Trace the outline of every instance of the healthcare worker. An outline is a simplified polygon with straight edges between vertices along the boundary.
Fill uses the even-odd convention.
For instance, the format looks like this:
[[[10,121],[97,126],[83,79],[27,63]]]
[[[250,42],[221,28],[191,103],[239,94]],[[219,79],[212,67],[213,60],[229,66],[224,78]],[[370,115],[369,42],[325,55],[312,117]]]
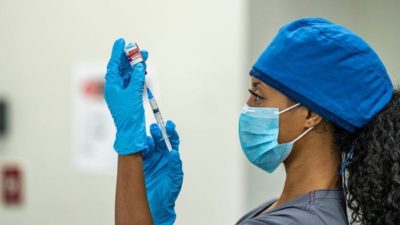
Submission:
[[[282,193],[278,198],[265,202],[242,217],[237,223],[241,225],[281,225],[285,224],[314,225],[332,225],[359,224],[365,225],[398,224],[400,219],[400,92],[395,90],[383,64],[372,48],[358,36],[346,28],[321,18],[304,18],[290,23],[281,28],[276,36],[254,64],[250,72],[251,78],[250,96],[239,116],[239,138],[244,155],[252,164],[271,174],[282,162],[286,171],[286,179]],[[168,152],[158,127],[154,123],[150,128],[151,137],[146,137],[142,97],[146,63],[140,63],[131,69],[123,51],[124,39],[119,39],[114,44],[106,75],[105,97],[117,129],[114,147],[119,156],[118,161],[116,204],[116,224],[174,224],[176,217],[174,206],[183,181],[182,164],[179,155],[179,138],[173,122],[167,122],[166,127],[174,150]],[[347,216],[346,206],[351,210]],[[147,60],[147,51],[143,55]]]

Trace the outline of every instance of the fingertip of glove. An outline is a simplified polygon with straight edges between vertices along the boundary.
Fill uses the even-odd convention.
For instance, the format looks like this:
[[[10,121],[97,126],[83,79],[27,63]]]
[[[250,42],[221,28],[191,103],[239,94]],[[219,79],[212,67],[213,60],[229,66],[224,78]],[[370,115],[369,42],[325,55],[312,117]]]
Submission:
[[[161,138],[161,131],[158,125],[156,124],[152,124],[150,127],[150,132],[153,137],[159,139],[157,138]]]
[[[110,62],[118,61],[120,60],[120,56],[123,54],[123,50],[125,46],[125,42],[123,38],[116,39],[113,45],[112,51],[111,58]],[[109,66],[114,65],[114,63],[110,64],[109,65]]]
[[[123,49],[125,46],[125,40],[123,38],[119,38],[115,40],[113,47],[114,50],[118,48],[119,49]]]
[[[141,50],[141,54],[144,60],[146,61],[149,55],[148,51],[144,50]]]
[[[169,120],[166,122],[166,128],[170,129],[171,130],[175,129],[176,127],[175,123],[173,121]]]
[[[150,130],[154,130],[158,129],[158,124],[154,123],[153,122],[150,126]]]

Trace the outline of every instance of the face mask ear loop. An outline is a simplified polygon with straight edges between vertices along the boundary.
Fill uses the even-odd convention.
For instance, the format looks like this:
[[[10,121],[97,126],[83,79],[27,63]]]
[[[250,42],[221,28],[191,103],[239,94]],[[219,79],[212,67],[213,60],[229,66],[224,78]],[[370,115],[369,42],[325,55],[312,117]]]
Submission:
[[[340,172],[339,171],[341,177],[343,177],[346,169],[348,165],[352,158],[355,146],[355,145],[353,142],[351,149],[346,153],[345,154],[345,159],[341,165]]]
[[[281,114],[294,108],[300,105],[300,103],[298,103],[285,109],[279,112],[278,114]]]
[[[339,173],[340,178],[341,176],[342,184],[342,188],[345,199],[346,213],[349,214],[349,212],[347,203],[346,199],[348,194],[348,191],[346,185],[346,169],[352,158],[355,147],[355,143],[353,141],[351,149],[348,152],[344,153],[343,154],[344,161],[342,162],[341,167]]]
[[[309,128],[302,134],[298,137],[291,142],[294,143],[304,136],[305,135],[313,128],[315,127],[311,127]]]
[[[342,188],[345,194],[347,194],[346,185],[345,186],[346,176],[346,169],[351,160],[353,156],[353,154],[355,147],[355,143],[353,143],[351,148],[348,152],[344,153],[344,160],[341,165],[341,167],[339,172],[339,176],[341,176],[342,180]]]

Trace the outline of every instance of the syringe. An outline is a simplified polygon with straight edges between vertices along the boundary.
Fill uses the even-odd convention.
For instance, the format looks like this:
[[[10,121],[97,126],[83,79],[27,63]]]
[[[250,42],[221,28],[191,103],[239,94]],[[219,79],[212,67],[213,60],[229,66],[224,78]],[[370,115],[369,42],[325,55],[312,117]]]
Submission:
[[[172,149],[172,147],[169,138],[167,134],[165,125],[164,121],[162,117],[156,101],[151,91],[147,86],[145,83],[145,87],[147,92],[149,102],[154,115],[157,123],[161,131],[162,135],[163,138],[166,144],[168,150],[171,151]]]
[[[151,91],[145,81],[144,85],[144,89],[145,87],[147,93],[149,102],[157,123],[161,131],[164,142],[165,141],[167,149],[170,151],[172,150],[172,147],[168,136],[166,130],[164,121],[162,117],[156,101]],[[125,53],[128,58],[129,62],[132,67],[136,64],[142,62],[143,60],[140,50],[137,44],[135,43],[129,43],[125,48]]]

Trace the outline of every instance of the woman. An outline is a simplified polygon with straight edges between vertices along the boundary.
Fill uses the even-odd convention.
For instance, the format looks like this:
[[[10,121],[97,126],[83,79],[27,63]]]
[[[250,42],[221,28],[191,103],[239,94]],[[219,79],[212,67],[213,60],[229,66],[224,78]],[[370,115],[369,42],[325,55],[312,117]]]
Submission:
[[[384,66],[377,55],[367,43],[347,29],[324,19],[316,18],[305,18],[293,22],[281,28],[276,37],[261,55],[250,72],[251,80],[250,98],[243,108],[239,118],[239,137],[244,154],[252,164],[271,174],[282,162],[286,170],[286,179],[283,191],[279,198],[264,203],[241,218],[237,223],[242,225],[319,224],[341,225],[348,224],[346,206],[351,210],[350,224],[397,224],[400,219],[400,148],[398,144],[400,137],[400,93],[395,91]],[[145,68],[145,63],[136,65],[132,71],[123,53],[124,41],[120,39],[115,42],[106,77],[105,97],[117,128],[117,133],[114,147],[119,155],[116,204],[116,224],[173,224],[175,220],[174,204],[180,190],[183,178],[182,165],[178,153],[179,139],[174,125],[170,120],[166,125],[174,150],[168,153],[160,131],[154,123],[150,129],[152,136],[146,139],[142,97]],[[143,52],[146,59],[148,52]]]

